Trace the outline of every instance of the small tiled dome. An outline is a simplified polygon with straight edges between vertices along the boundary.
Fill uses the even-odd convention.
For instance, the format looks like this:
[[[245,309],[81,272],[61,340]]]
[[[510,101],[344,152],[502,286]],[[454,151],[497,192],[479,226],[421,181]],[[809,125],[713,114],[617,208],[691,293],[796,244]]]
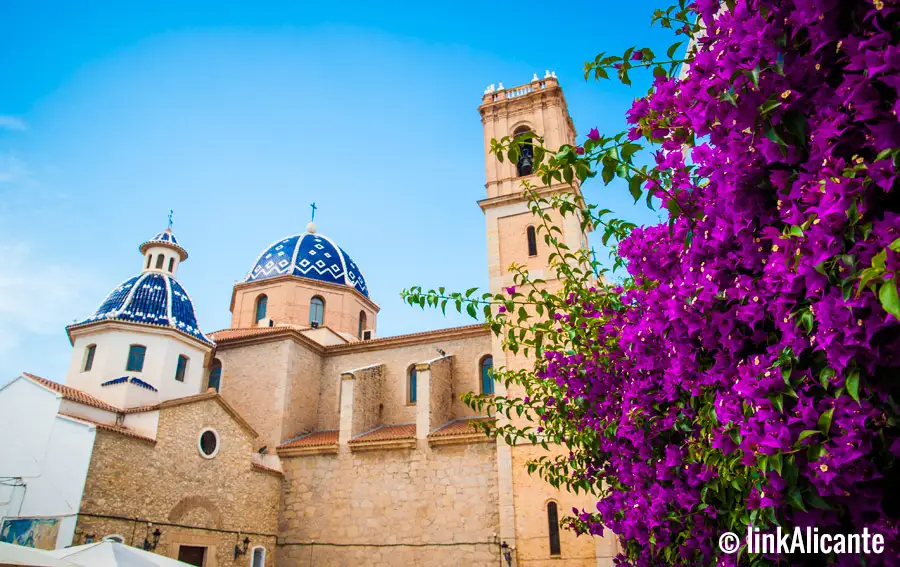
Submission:
[[[187,251],[179,244],[174,234],[172,233],[171,228],[167,228],[166,230],[157,234],[152,238],[142,243],[139,247],[140,253],[145,254],[148,249],[154,246],[164,246],[175,250],[179,253],[181,262],[187,259],[188,255]]]
[[[191,299],[182,286],[173,278],[167,274],[147,272],[140,275],[130,278],[112,290],[105,300],[93,315],[82,321],[69,325],[68,329],[100,321],[112,320],[125,321],[173,328],[209,344],[213,343],[199,328]]]
[[[314,224],[310,223],[305,233],[288,237],[273,244],[261,254],[245,278],[244,282],[252,282],[285,275],[293,275],[320,281],[348,286],[368,297],[368,289],[361,271],[346,252],[327,237],[316,233]]]

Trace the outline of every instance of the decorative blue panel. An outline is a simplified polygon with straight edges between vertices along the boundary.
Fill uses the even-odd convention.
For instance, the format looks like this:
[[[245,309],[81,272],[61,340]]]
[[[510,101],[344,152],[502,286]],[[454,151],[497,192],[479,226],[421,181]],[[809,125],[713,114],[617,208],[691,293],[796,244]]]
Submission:
[[[362,273],[346,252],[336,245],[327,237],[313,233],[306,233],[286,238],[272,245],[262,253],[243,281],[250,282],[286,275],[292,275],[353,287],[368,298],[368,290]]]

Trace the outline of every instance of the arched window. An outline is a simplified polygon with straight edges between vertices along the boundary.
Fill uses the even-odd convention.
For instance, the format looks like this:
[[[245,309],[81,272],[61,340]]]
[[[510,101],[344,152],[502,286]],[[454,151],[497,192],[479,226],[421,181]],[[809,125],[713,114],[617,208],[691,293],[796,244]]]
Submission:
[[[175,376],[175,380],[180,382],[184,382],[189,359],[186,355],[179,355],[177,363],[176,371]]]
[[[252,549],[252,554],[251,567],[264,567],[265,563],[265,559],[266,551],[264,547],[259,546]]]
[[[163,267],[164,259],[165,259],[163,254],[159,254],[157,258],[156,265],[155,264],[156,269],[162,269]]]
[[[536,231],[534,226],[528,226],[526,230],[528,253],[530,257],[536,256],[537,252]]]
[[[147,256],[146,269],[149,269],[151,264],[152,258],[152,254],[148,254]]]
[[[547,503],[547,512],[549,532],[550,554],[553,555],[561,555],[558,512],[556,501]]]
[[[360,311],[359,315],[358,336],[360,340],[363,338],[363,333],[365,329],[366,325],[366,315],[364,311]]]
[[[533,174],[534,153],[532,143],[532,137],[529,135],[524,138],[524,142],[520,149],[520,154],[516,165],[518,177],[525,176]],[[521,127],[515,130],[514,136],[517,137],[523,134],[530,133],[529,127]]]
[[[310,305],[309,320],[310,326],[317,327],[323,324],[324,316],[324,308],[325,304],[324,299],[319,296],[314,296],[311,300]]]
[[[221,376],[222,370],[222,365],[220,359],[214,359],[209,371],[207,388],[214,388],[217,392],[220,391]]]
[[[174,257],[172,258],[170,258],[168,265],[168,272],[171,273],[173,272],[174,266]]]
[[[263,294],[258,297],[256,301],[255,316],[255,323],[258,324],[266,317],[267,311],[267,296]]]
[[[87,372],[91,370],[96,351],[96,344],[91,344],[86,347],[83,366],[83,372]]]
[[[146,347],[142,345],[130,345],[126,367],[126,371],[137,372],[142,372],[143,368],[146,351]]]
[[[407,392],[408,404],[416,404],[417,398],[417,374],[416,365],[411,365],[408,370],[408,383]]]
[[[493,362],[492,355],[487,355],[482,358],[480,365],[481,391],[484,394],[494,394]]]

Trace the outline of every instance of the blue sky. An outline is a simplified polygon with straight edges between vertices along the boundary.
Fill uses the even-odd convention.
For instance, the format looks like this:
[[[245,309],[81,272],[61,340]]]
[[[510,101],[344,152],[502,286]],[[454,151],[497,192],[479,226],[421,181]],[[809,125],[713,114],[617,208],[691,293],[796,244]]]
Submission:
[[[122,2],[0,2],[0,384],[24,370],[62,381],[70,352],[63,326],[92,312],[115,285],[141,270],[138,244],[165,227],[168,210],[175,209],[175,233],[192,255],[179,271],[179,279],[192,295],[202,327],[209,332],[228,326],[231,288],[269,243],[304,229],[315,200],[319,231],[338,242],[364,270],[372,298],[382,306],[377,331],[383,336],[468,323],[467,319],[408,308],[398,299],[400,289],[413,285],[462,289],[487,283],[483,216],[475,202],[485,195],[481,124],[476,110],[486,84],[502,82],[508,87],[528,82],[535,71],[555,70],[563,87],[581,139],[592,126],[610,133],[621,130],[630,101],[647,90],[646,78],[630,88],[611,82],[585,83],[581,67],[599,51],[619,52],[638,43],[663,54],[671,36],[649,25],[653,2],[574,4],[564,10],[546,2],[393,4],[344,2],[156,2],[139,9]],[[585,197],[639,223],[656,222],[658,214],[632,204],[625,188],[593,181],[585,185]]]

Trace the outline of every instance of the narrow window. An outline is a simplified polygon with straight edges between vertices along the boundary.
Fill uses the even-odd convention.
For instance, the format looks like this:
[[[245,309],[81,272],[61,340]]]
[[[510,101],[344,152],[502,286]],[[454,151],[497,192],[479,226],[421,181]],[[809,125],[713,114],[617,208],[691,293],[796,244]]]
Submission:
[[[146,351],[146,347],[142,345],[130,345],[126,368],[126,371],[138,372],[142,372],[143,368]]]
[[[188,357],[184,355],[179,355],[176,368],[175,379],[176,381],[183,382],[185,381],[185,376],[188,363]]]
[[[366,326],[366,315],[364,311],[360,311],[359,317],[358,334],[358,338],[362,341],[364,331]]]
[[[528,251],[528,255],[531,257],[536,256],[537,254],[536,231],[534,226],[528,226],[526,230]]]
[[[87,372],[91,370],[96,350],[96,344],[91,344],[86,348],[84,361],[83,368],[83,372]]]
[[[152,258],[152,254],[148,254],[147,257],[146,269],[149,269],[151,264]]]
[[[311,301],[310,306],[309,322],[312,327],[317,327],[323,324],[324,316],[324,299],[319,296],[314,296]]]
[[[529,135],[524,138],[523,143],[520,149],[520,155],[516,165],[518,177],[530,175],[534,172],[533,171],[534,151],[533,153],[532,137]],[[531,132],[526,128],[521,128],[516,130],[515,135],[516,137]]]
[[[554,501],[547,504],[547,512],[549,531],[550,555],[560,555],[561,553],[559,530],[559,523],[557,505]]]
[[[265,547],[255,547],[253,550],[251,567],[264,567],[265,563]]]
[[[174,257],[172,258],[170,258],[168,265],[168,272],[171,273],[173,272],[174,266]]]
[[[266,317],[267,311],[267,295],[261,295],[256,299],[255,320],[256,324],[258,324]]]
[[[156,269],[162,269],[163,267],[164,260],[164,256],[163,254],[159,254],[157,258],[156,265],[155,264]]]
[[[416,404],[417,398],[417,376],[416,365],[411,365],[408,371],[408,404]]]
[[[211,367],[209,372],[207,388],[214,388],[217,392],[220,391],[220,386],[222,369],[222,365],[219,359],[214,359]]]
[[[483,394],[494,394],[493,364],[492,355],[488,355],[483,357],[480,365],[481,385],[481,390]]]

